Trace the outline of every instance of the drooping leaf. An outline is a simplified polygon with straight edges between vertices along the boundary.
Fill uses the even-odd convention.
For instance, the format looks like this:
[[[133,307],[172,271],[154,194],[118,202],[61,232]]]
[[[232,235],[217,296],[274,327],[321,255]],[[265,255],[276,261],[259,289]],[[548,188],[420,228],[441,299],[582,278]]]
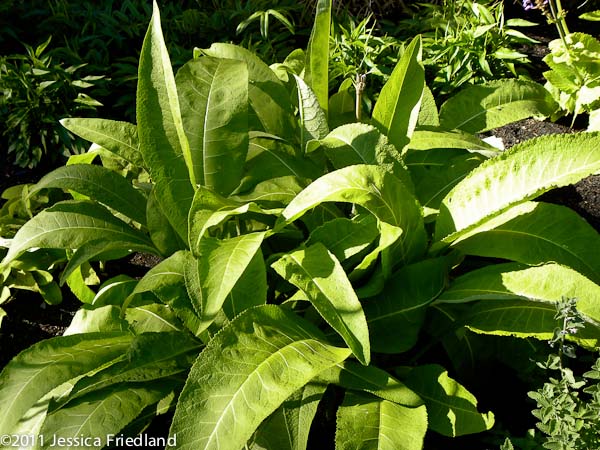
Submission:
[[[479,413],[477,409],[477,399],[461,385],[450,377],[444,368],[435,364],[418,366],[412,369],[404,380],[407,385],[423,398],[427,408],[429,427],[433,430],[445,436],[453,437],[485,431],[490,429],[494,423],[494,416],[492,412],[484,413]]]
[[[477,233],[465,239],[456,241],[452,245],[466,254],[506,259],[531,265],[537,265],[551,261],[567,266],[579,272],[595,282],[600,283],[600,235],[580,216],[569,208],[563,206],[539,202],[527,202],[510,209],[498,218],[500,225],[494,226],[493,220]],[[513,216],[507,221],[506,216]]]
[[[553,114],[557,107],[550,93],[541,85],[534,82],[510,79],[490,82],[485,85],[469,86],[445,102],[440,109],[440,126],[448,130],[459,129],[471,133],[477,133],[500,127],[513,122],[530,117],[542,119]]]
[[[312,90],[299,76],[294,75],[297,84],[299,108],[300,120],[300,150],[305,151],[307,142],[311,140],[320,139],[324,138],[329,131],[327,119],[323,110],[320,106],[315,93]]]
[[[445,287],[448,269],[448,263],[445,258],[436,258],[405,266],[392,276],[385,285],[382,292],[364,303],[364,308],[370,332],[373,351],[385,353],[399,353],[407,351],[415,345],[425,318],[426,307],[442,292]]]
[[[179,251],[163,261],[148,271],[138,283],[126,302],[125,307],[138,294],[145,292],[151,292],[161,301],[171,308],[189,330],[196,335],[201,334],[201,322],[199,316],[199,312],[194,307],[188,295],[185,283],[185,278],[184,274],[185,268],[188,264],[193,264],[193,257],[188,251]]]
[[[321,243],[341,262],[359,253],[370,245],[377,237],[379,233],[376,220],[373,215],[367,214],[359,220],[353,220],[345,218],[339,218],[326,222],[312,232],[306,242],[307,247],[317,242]]]
[[[325,382],[329,384],[336,384],[346,389],[357,391],[363,391],[368,392],[382,399],[401,405],[411,407],[417,407],[423,405],[422,399],[404,384],[392,376],[387,372],[373,365],[368,366],[364,366],[350,360],[347,360],[324,371],[318,376],[317,380]]]
[[[126,384],[113,386],[90,394],[71,403],[47,416],[40,434],[44,436],[59,436],[67,442],[72,441],[83,436],[88,438],[83,446],[67,446],[67,448],[75,448],[100,449],[107,445],[113,445],[117,443],[115,438],[123,428],[137,417],[145,407],[156,403],[168,394],[175,386],[175,382],[162,380],[158,382],[145,383],[140,385]],[[45,439],[44,449],[56,447],[51,439]]]
[[[553,136],[544,136],[518,144],[495,158],[485,162],[475,169],[452,190],[443,200],[436,226],[435,235],[436,239],[448,243],[460,238],[485,224],[513,206],[540,195],[551,188],[568,185],[600,170],[600,133],[582,133]]]
[[[432,127],[417,129],[411,139],[408,148],[416,150],[421,150],[438,149],[442,148],[446,149],[451,148],[464,149],[481,154],[486,157],[490,157],[494,156],[498,153],[498,149],[472,134],[459,130],[447,131]]]
[[[154,0],[152,19],[143,42],[140,57],[136,103],[137,109],[136,113],[140,146],[140,151],[150,174],[156,186],[156,196],[162,210],[182,240],[187,243],[187,215],[196,184],[189,145],[183,127],[175,81],[166,46],[162,34],[158,6]]]
[[[352,286],[338,260],[322,244],[318,242],[305,249],[294,251],[283,256],[272,265],[276,272],[286,280],[303,291],[320,314],[341,336],[357,358],[363,364],[368,365],[370,360],[370,353],[369,332],[363,310]]]
[[[183,125],[189,142],[196,183],[203,185],[223,195],[231,193],[239,184],[244,163],[248,149],[248,71],[245,62],[238,60],[203,57],[189,61],[179,70],[176,78],[177,88],[181,105],[181,114]]]
[[[124,122],[95,118],[67,118],[60,121],[61,125],[77,135],[106,149],[120,157],[141,168],[145,168],[145,164],[139,148],[139,143],[136,125]]]
[[[241,448],[248,440],[256,428],[292,394],[307,383],[319,372],[347,358],[350,354],[350,350],[333,347],[325,343],[319,330],[308,322],[280,307],[274,306],[264,306],[248,310],[240,315],[211,340],[192,368],[179,400],[169,435],[178,435],[177,449],[207,449]]]
[[[202,328],[208,327],[216,317],[226,299],[254,257],[263,241],[265,233],[261,232],[241,235],[230,239],[220,240],[213,238],[206,238],[201,240],[199,246],[199,257],[197,261],[197,267],[200,283],[202,305],[196,305],[196,310],[201,311]]]
[[[384,86],[374,107],[372,118],[374,123],[397,149],[403,149],[410,139],[417,122],[425,81],[424,69],[421,63],[421,54],[422,50],[421,37],[417,35],[406,49],[397,64],[389,79]]]
[[[11,246],[2,264],[8,264],[28,249],[36,247],[47,248],[77,249],[89,241],[101,238],[107,241],[115,240],[116,241],[127,242],[139,249],[145,248],[149,252],[155,252],[154,247],[145,235],[114,216],[105,208],[98,204],[84,201],[64,201],[56,204],[38,214],[21,227],[13,239]]]
[[[338,201],[355,203],[366,208],[382,222],[401,229],[403,232],[395,249],[393,261],[397,264],[411,260],[423,253],[426,239],[421,210],[416,200],[402,182],[384,169],[376,166],[366,165],[355,165],[336,170],[319,178],[302,191],[281,213],[286,223],[290,223],[300,217],[309,210],[324,202]]]
[[[309,432],[319,404],[327,386],[323,384],[308,383],[293,394],[272,414],[261,424],[254,436],[249,450],[268,450],[272,449],[283,450],[307,450]]]
[[[304,81],[312,88],[321,107],[326,117],[328,116],[328,103],[329,57],[329,44],[331,21],[331,14],[332,0],[317,0],[316,5],[315,19],[306,51],[306,56],[304,72]]]
[[[100,166],[83,164],[64,166],[56,169],[45,176],[31,189],[29,195],[33,195],[42,189],[51,188],[69,189],[89,197],[113,209],[143,225],[146,225],[146,200],[143,194],[132,186],[130,182],[115,172]]]
[[[110,305],[120,306],[124,304],[125,300],[134,290],[139,280],[126,275],[117,275],[117,276],[110,278],[102,283],[92,302],[95,307]]]
[[[95,369],[117,358],[129,347],[132,336],[128,333],[116,333],[94,333],[52,338],[38,343],[21,353],[5,366],[0,375],[0,401],[3,406],[0,412],[0,434],[11,434],[24,413],[46,394],[61,384]]]
[[[401,180],[407,188],[412,189],[412,180],[403,161],[402,156],[394,146],[388,142],[388,138],[373,126],[361,123],[355,123],[339,126],[318,143],[325,148],[327,155],[336,170],[350,165],[363,164],[377,165],[384,168]]]
[[[389,401],[366,394],[349,391],[345,394],[344,400],[337,413],[336,450],[351,450],[360,448],[366,450],[419,450],[423,448],[425,434],[427,429],[427,411],[424,405],[416,408],[405,407]]]
[[[296,134],[296,128],[292,120],[294,115],[289,100],[289,93],[273,71],[253,53],[245,48],[230,44],[222,43],[213,43],[209,49],[205,49],[201,52],[209,56],[243,61],[247,64],[249,84],[248,91],[250,105],[256,118],[256,123],[250,118],[250,130],[264,131],[273,135],[292,140]],[[256,127],[252,128],[253,123]]]

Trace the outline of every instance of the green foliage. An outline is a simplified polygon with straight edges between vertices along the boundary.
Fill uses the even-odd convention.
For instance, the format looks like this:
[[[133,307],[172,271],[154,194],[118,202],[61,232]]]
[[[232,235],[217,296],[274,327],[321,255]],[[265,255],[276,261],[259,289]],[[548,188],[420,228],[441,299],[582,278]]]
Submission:
[[[86,110],[94,111],[101,104],[84,92],[91,87],[103,76],[78,75],[85,64],[66,67],[56,62],[46,51],[50,43],[49,39],[36,48],[25,45],[26,53],[0,57],[0,119],[2,123],[2,139],[6,153],[2,155],[3,160],[24,167],[33,168],[42,161],[55,164],[68,155],[85,152],[85,143],[58,125],[58,120],[66,116],[81,113]]]
[[[529,62],[528,56],[516,50],[520,45],[537,42],[516,29],[531,26],[536,24],[519,19],[504,20],[503,2],[498,1],[442,0],[444,1],[419,4],[419,8],[412,18],[400,22],[402,27],[411,35],[423,32],[423,60],[428,76],[428,83],[436,96],[447,96],[467,84],[477,84],[506,77],[527,75],[525,69]],[[402,33],[402,29],[398,27],[398,32]]]
[[[319,0],[309,49],[272,68],[248,50],[226,43],[201,50],[174,75],[162,31],[157,3],[142,47],[137,94],[137,125],[98,119],[67,119],[62,124],[96,144],[90,154],[48,175],[30,190],[36,194],[62,188],[74,197],[38,212],[15,233],[0,267],[5,271],[37,251],[59,251],[68,261],[61,277],[85,303],[64,336],[40,343],[15,358],[0,374],[0,433],[60,434],[70,438],[75,430],[102,430],[102,434],[139,433],[156,415],[175,410],[170,431],[178,440],[168,448],[221,449],[308,448],[315,423],[325,423],[339,448],[355,448],[366,443],[378,448],[421,450],[428,432],[446,439],[490,430],[495,414],[479,410],[476,397],[464,386],[469,374],[457,369],[464,353],[479,361],[475,333],[547,339],[556,326],[548,314],[561,294],[579,297],[578,311],[587,321],[576,341],[590,347],[600,340],[596,253],[600,236],[587,225],[577,222],[578,237],[546,228],[550,218],[575,224],[574,212],[533,200],[551,187],[574,182],[600,169],[600,134],[541,137],[499,155],[472,133],[524,116],[545,116],[549,100],[535,95],[539,86],[526,83],[496,84],[461,109],[459,123],[446,127],[460,98],[439,112],[424,82],[421,38],[414,39],[403,53],[365,123],[346,123],[327,100],[328,40],[331,2]],[[123,257],[132,251],[160,254],[162,260],[138,280],[123,275],[104,281],[97,291],[86,284],[89,267]],[[522,234],[521,249],[510,245],[513,234]],[[105,167],[88,166],[99,153]],[[484,243],[494,241],[489,260]],[[447,369],[438,363],[449,360],[457,366]],[[52,382],[30,384],[43,375]],[[495,100],[502,99],[502,115]]]
[[[552,69],[543,73],[547,81],[546,87],[558,103],[563,113],[573,114],[573,122],[577,115],[584,113],[597,114],[600,109],[600,42],[592,36],[582,33],[567,34],[563,39],[557,39],[549,43],[550,53],[544,57],[544,62]],[[599,125],[590,120],[590,129],[597,129]]]
[[[577,299],[569,298],[557,303],[557,312],[554,318],[559,323],[550,342],[550,346],[557,347],[557,354],[551,354],[544,363],[537,364],[548,373],[548,380],[543,387],[534,392],[530,392],[529,396],[537,402],[537,408],[531,412],[540,421],[535,425],[546,435],[542,446],[547,449],[570,450],[599,448],[600,440],[597,430],[600,425],[600,368],[600,358],[592,365],[591,370],[583,373],[582,377],[576,377],[573,371],[566,364],[566,358],[576,358],[575,349],[566,342],[566,337],[577,335],[584,326],[584,319],[576,309]],[[557,379],[550,375],[558,371]]]

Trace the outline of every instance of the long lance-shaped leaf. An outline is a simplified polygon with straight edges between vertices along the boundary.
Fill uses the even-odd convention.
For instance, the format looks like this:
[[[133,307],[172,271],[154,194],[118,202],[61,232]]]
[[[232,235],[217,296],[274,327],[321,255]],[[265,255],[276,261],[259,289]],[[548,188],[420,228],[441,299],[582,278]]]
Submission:
[[[344,360],[351,354],[350,350],[334,347],[325,343],[321,332],[311,324],[291,312],[276,306],[263,306],[248,310],[240,315],[211,340],[192,368],[179,400],[169,435],[177,435],[177,449],[197,449],[210,450],[239,449],[248,441],[259,424],[281,405],[289,396],[306,384],[320,372]]]
[[[145,164],[139,148],[139,142],[136,125],[130,123],[96,118],[68,118],[59,121],[64,127],[81,137],[100,146],[121,157],[138,167],[145,168]]]
[[[475,300],[514,299],[526,299],[554,303],[558,301],[564,296],[578,299],[577,308],[582,314],[600,325],[600,305],[597,300],[600,295],[600,286],[572,269],[553,263],[533,267],[529,267],[515,263],[507,263],[494,265],[479,269],[457,278],[447,290],[438,298],[437,302],[454,303],[462,303]]]
[[[200,241],[199,250],[199,258],[197,264],[197,269],[199,273],[202,305],[196,305],[196,309],[201,312],[202,327],[206,328],[213,322],[228,296],[252,260],[259,249],[265,236],[265,231],[256,233],[251,233],[224,240],[220,240],[212,238],[206,238]]]
[[[64,438],[65,445],[60,447],[68,450],[84,448],[89,449],[100,449],[106,446],[116,444],[115,436],[141,413],[145,407],[157,403],[179,384],[173,380],[161,380],[142,384],[122,384],[106,388],[89,394],[48,415],[40,432],[41,436],[54,436]],[[56,443],[51,439],[46,439],[41,449],[56,448]],[[76,439],[83,439],[83,445],[78,444]]]
[[[460,149],[464,149],[481,154],[487,157],[495,156],[499,150],[475,135],[459,130],[447,131],[434,127],[425,127],[416,130],[411,138],[408,148],[418,150],[441,149],[455,148]]]
[[[324,147],[328,157],[336,169],[357,164],[368,164],[377,165],[384,168],[401,180],[409,189],[413,190],[412,179],[405,165],[401,154],[378,129],[370,125],[361,123],[354,123],[340,126],[332,131],[318,143]]]
[[[480,232],[463,240],[455,241],[452,245],[466,254],[506,259],[531,265],[538,265],[550,261],[565,265],[581,273],[595,282],[600,284],[600,234],[575,212],[565,206],[534,202],[526,202],[511,209],[496,218],[501,225],[495,226],[492,221]]]
[[[371,335],[371,343],[374,351],[386,353],[399,353],[407,351],[415,345],[425,319],[426,308],[444,289],[446,282],[449,262],[443,258],[436,258],[405,266],[392,276],[380,294],[366,302],[364,308]]]
[[[125,302],[125,307],[131,302],[136,295],[145,292],[151,292],[161,301],[169,306],[181,320],[188,329],[197,336],[201,333],[199,313],[194,307],[188,295],[185,282],[185,267],[193,263],[193,258],[190,252],[184,251],[179,251],[161,262],[147,272],[130,295]]]
[[[93,333],[52,338],[38,343],[18,355],[5,367],[0,375],[0,401],[2,408],[0,415],[0,434],[10,434],[19,422],[24,413],[46,394],[61,384],[86,373],[96,369],[122,355],[129,346],[132,338],[130,333]]]
[[[305,249],[286,254],[271,265],[279,275],[303,291],[320,314],[341,336],[357,358],[363,364],[368,365],[370,360],[370,352],[369,333],[364,313],[361,305],[352,286],[338,260],[320,243],[316,243]]]
[[[306,84],[302,78],[294,74],[297,86],[300,118],[300,131],[301,135],[300,142],[302,151],[306,151],[306,145],[310,140],[321,139],[325,137],[329,131],[325,114],[321,108],[315,94],[310,87]]]
[[[447,130],[458,129],[471,133],[481,132],[499,127],[529,117],[542,118],[552,115],[556,109],[556,104],[549,93],[542,85],[532,82],[520,80],[503,80],[493,82],[480,86],[470,86],[448,100],[443,104],[440,110],[440,125]]]
[[[475,169],[453,189],[443,200],[436,225],[435,238],[443,243],[450,243],[484,225],[514,205],[536,197],[552,188],[572,184],[589,175],[600,171],[600,133],[583,133],[539,137],[517,145],[497,157],[485,162]]]
[[[416,367],[410,371],[404,382],[419,395],[424,401],[428,411],[429,427],[433,430],[443,435],[453,437],[480,432],[490,429],[494,423],[494,416],[492,412],[484,413],[479,413],[477,409],[477,401],[475,397],[456,381],[449,377],[447,371],[441,366],[433,364]]]
[[[176,78],[177,88],[181,105],[182,122],[189,141],[194,174],[196,182],[223,195],[231,193],[239,184],[248,147],[248,70],[245,62],[237,60],[203,57],[189,62],[178,71]]]
[[[161,208],[174,228],[182,239],[187,243],[187,215],[196,184],[189,144],[185,135],[181,117],[178,97],[171,65],[162,34],[158,6],[154,0],[151,22],[143,42],[140,58],[137,94],[137,116],[140,150],[152,178],[157,187],[156,195]]]
[[[260,247],[242,274],[238,279],[223,305],[223,311],[227,318],[231,320],[245,310],[252,307],[266,304],[268,287],[267,282],[267,271],[263,254]]]
[[[249,447],[250,450],[268,450],[272,449],[283,450],[307,450],[308,438],[312,423],[317,411],[317,407],[327,388],[327,384],[308,383],[289,397],[281,406],[263,422],[254,435],[253,441]]]
[[[329,62],[329,40],[331,21],[331,12],[332,0],[318,0],[316,3],[316,10],[314,23],[306,52],[304,79],[314,92],[326,118],[328,114],[328,98]]]
[[[403,230],[398,245],[394,247],[393,262],[398,264],[412,260],[422,254],[425,248],[426,240],[421,209],[415,198],[400,180],[382,168],[370,165],[357,165],[339,169],[321,177],[312,183],[297,196],[282,212],[282,217],[286,220],[277,226],[292,222],[300,217],[309,210],[324,202],[338,201],[354,203],[364,207],[377,217],[380,221]],[[385,227],[382,232],[386,231]]]
[[[324,382],[328,384],[336,384],[346,389],[368,392],[382,399],[401,405],[411,407],[417,407],[423,405],[422,399],[408,387],[385,371],[373,365],[368,366],[364,366],[350,360],[344,362],[322,372],[316,379],[320,382]]]
[[[213,43],[209,49],[203,49],[202,53],[209,56],[243,61],[247,64],[249,81],[248,91],[249,99],[255,118],[249,117],[251,129],[256,130],[262,130],[273,135],[292,141],[296,138],[296,128],[293,121],[294,113],[289,100],[289,93],[284,85],[270,67],[249,50],[232,44],[220,43]]]
[[[137,248],[145,248],[150,252],[155,252],[155,248],[145,235],[129,226],[109,212],[106,208],[94,203],[82,201],[65,201],[57,204],[41,212],[21,227],[13,239],[11,246],[2,264],[8,264],[28,249],[36,247],[49,248],[76,249],[91,240],[102,238],[109,242],[112,240],[124,242],[129,242]]]
[[[336,450],[352,450],[360,448],[362,450],[422,450],[428,423],[426,405],[415,408],[405,407],[392,402],[365,394],[347,391],[344,400],[337,412]]]
[[[424,69],[421,63],[421,53],[422,49],[420,35],[408,46],[382,90],[373,110],[372,118],[374,123],[399,150],[403,149],[408,143],[416,125],[419,114],[421,99],[425,83]]]
[[[140,191],[134,188],[130,182],[117,173],[101,166],[81,164],[60,167],[46,175],[30,190],[30,196],[42,189],[51,188],[69,189],[89,197],[117,211],[143,225],[146,225],[146,199]]]

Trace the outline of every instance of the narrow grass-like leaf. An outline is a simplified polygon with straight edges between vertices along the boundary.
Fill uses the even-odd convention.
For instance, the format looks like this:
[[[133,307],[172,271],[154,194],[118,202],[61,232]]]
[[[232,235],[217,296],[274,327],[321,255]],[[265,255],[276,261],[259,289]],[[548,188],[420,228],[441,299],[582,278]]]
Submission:
[[[250,446],[250,450],[268,450],[272,449],[283,450],[307,450],[308,438],[312,423],[317,411],[318,405],[327,387],[326,384],[308,383],[289,397],[278,409],[265,420],[257,430]]]
[[[417,122],[425,81],[424,69],[421,63],[421,54],[422,50],[421,37],[417,35],[406,49],[383,88],[373,110],[372,119],[374,123],[396,148],[402,150],[409,141]]]
[[[153,252],[155,248],[145,235],[114,216],[105,208],[95,203],[82,201],[65,201],[56,204],[38,214],[21,227],[13,239],[11,246],[2,264],[8,264],[28,249],[36,247],[47,248],[77,249],[90,240],[102,238],[108,241],[115,240],[123,242],[128,242],[139,248],[146,247],[148,251]]]
[[[440,125],[447,130],[459,129],[471,133],[481,132],[500,127],[513,122],[530,117],[541,119],[554,113],[557,107],[549,92],[541,85],[537,83],[523,80],[501,80],[478,86],[470,86],[465,89],[445,102],[440,109]]]
[[[517,145],[498,156],[485,162],[474,170],[451,191],[442,202],[435,232],[436,239],[449,243],[476,229],[505,211],[510,207],[536,197],[553,188],[574,183],[587,176],[600,171],[600,133],[582,133],[556,136],[543,136]]]
[[[424,405],[416,408],[405,407],[392,402],[366,394],[349,391],[345,395],[344,400],[337,413],[336,450],[352,450],[360,448],[362,450],[422,450],[428,423],[427,416],[427,411]]]
[[[140,57],[136,103],[137,109],[136,113],[141,154],[156,186],[156,195],[162,210],[181,238],[187,241],[187,215],[196,184],[189,145],[183,127],[175,81],[166,46],[162,34],[158,6],[154,0],[152,19],[142,46]]]
[[[265,232],[258,232],[241,235],[237,237],[223,240],[208,238],[202,239],[199,246],[198,271],[202,293],[201,298],[203,304],[195,306],[201,313],[202,327],[207,328],[216,317],[226,299],[254,257],[263,241]]]
[[[45,395],[61,384],[95,369],[119,357],[129,347],[132,337],[129,333],[120,333],[93,333],[53,338],[39,342],[21,353],[7,364],[0,375],[0,402],[3,406],[0,415],[0,434],[11,434],[26,411]]]
[[[239,184],[244,163],[248,149],[248,70],[244,61],[203,57],[189,62],[178,71],[176,80],[181,107],[182,122],[189,142],[194,173],[196,182],[223,195],[231,193]]]
[[[403,267],[389,279],[381,293],[375,297],[365,302],[364,307],[370,332],[373,351],[388,353],[402,353],[413,347],[416,342],[425,317],[426,308],[443,290],[446,283],[448,269],[448,263],[444,258],[430,259]]]
[[[306,151],[306,145],[308,141],[323,138],[328,134],[329,130],[327,123],[327,119],[319,104],[317,97],[310,87],[306,84],[302,78],[294,74],[295,79],[297,84],[300,120],[300,147],[302,151]]]
[[[579,215],[567,207],[547,203],[527,202],[511,209],[497,218],[501,224],[497,226],[491,223],[478,233],[454,243],[453,247],[460,249],[465,254],[506,259],[531,265],[537,265],[551,261],[567,266],[579,272],[595,282],[600,284],[600,235]],[[510,220],[506,220],[506,215],[511,215]]]
[[[315,18],[306,52],[306,56],[304,74],[304,79],[308,85],[312,88],[321,107],[327,118],[328,112],[328,103],[329,57],[329,44],[331,20],[331,14],[332,0],[317,0]]]
[[[370,360],[370,353],[369,332],[363,310],[352,286],[338,260],[321,243],[316,243],[305,249],[286,254],[271,265],[279,275],[303,291],[320,314],[341,336],[357,358],[363,364],[368,365]]]
[[[64,166],[56,169],[43,177],[29,192],[30,196],[46,188],[53,188],[68,189],[87,196],[117,211],[143,225],[146,225],[146,199],[140,191],[134,188],[130,182],[117,173],[101,166],[82,164]]]
[[[453,437],[485,431],[490,429],[494,423],[494,416],[492,412],[484,413],[479,413],[477,409],[477,399],[460,384],[448,376],[447,370],[438,365],[432,364],[417,367],[411,370],[404,380],[408,386],[421,396],[427,408],[430,429],[445,436]]]
[[[130,123],[96,118],[67,118],[60,121],[63,126],[75,134],[108,150],[138,167],[145,168],[145,164],[139,148],[139,143],[136,125]]]
[[[74,401],[66,406],[47,416],[40,434],[44,436],[54,436],[64,438],[64,444],[60,447],[68,450],[84,448],[89,449],[100,449],[107,445],[115,445],[114,438],[123,428],[137,417],[145,407],[156,403],[168,394],[177,384],[172,380],[162,380],[157,382],[138,384],[126,384],[113,386],[90,394]],[[56,444],[50,439],[46,439],[42,449],[55,448]],[[85,445],[78,445],[76,438],[86,437]]]
[[[393,259],[394,263],[398,264],[409,261],[421,255],[425,250],[426,238],[421,210],[417,201],[400,180],[384,169],[376,166],[366,165],[357,165],[343,168],[329,173],[321,177],[312,183],[305,189],[286,207],[282,213],[285,223],[290,223],[300,217],[309,210],[324,202],[338,201],[354,203],[364,207],[380,220],[403,231]]]
[[[350,354],[349,350],[327,345],[318,329],[293,313],[276,306],[264,306],[248,310],[240,315],[211,340],[192,368],[179,400],[169,435],[177,435],[177,450],[196,449],[210,450],[239,449],[249,440],[256,428],[292,394],[307,383],[321,371],[346,359]]]
[[[249,118],[251,126],[256,125],[252,130],[262,130],[273,135],[293,141],[296,135],[296,127],[293,121],[294,113],[289,100],[289,94],[286,88],[273,71],[257,56],[247,49],[232,44],[220,43],[213,43],[210,48],[201,51],[208,56],[244,61],[247,65],[249,82],[248,91],[250,104],[256,119]]]

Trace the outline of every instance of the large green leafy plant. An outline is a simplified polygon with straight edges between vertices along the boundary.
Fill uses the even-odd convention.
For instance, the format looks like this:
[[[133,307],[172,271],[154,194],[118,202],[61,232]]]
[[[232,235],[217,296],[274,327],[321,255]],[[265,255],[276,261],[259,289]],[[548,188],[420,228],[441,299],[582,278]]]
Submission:
[[[137,98],[137,125],[98,119],[68,119],[63,125],[149,173],[151,183],[133,183],[106,167],[84,164],[67,165],[43,178],[35,188],[61,188],[75,192],[78,199],[60,202],[34,216],[15,235],[1,266],[8,267],[34,248],[61,249],[69,258],[61,278],[81,288],[84,304],[64,336],[38,343],[11,360],[0,376],[0,432],[35,436],[39,447],[49,446],[40,436],[88,439],[82,446],[94,449],[115,443],[110,435],[135,436],[157,415],[173,411],[169,448],[306,449],[312,422],[322,410],[335,412],[335,447],[345,450],[369,441],[379,448],[422,449],[427,430],[450,438],[492,428],[494,414],[478,412],[476,398],[436,360],[431,348],[440,342],[457,368],[479,333],[545,338],[553,333],[552,305],[563,295],[576,296],[587,325],[576,338],[584,345],[594,345],[598,338],[598,234],[571,210],[531,200],[552,187],[568,184],[600,170],[598,134],[547,137],[522,144],[502,154],[473,135],[525,116],[550,114],[555,106],[542,86],[517,81],[476,88],[450,100],[438,111],[424,83],[420,38],[411,42],[380,94],[369,123],[345,123],[330,131],[327,118],[339,114],[335,103],[328,108],[328,45],[331,3],[320,0],[305,61],[291,57],[273,70],[245,49],[221,43],[199,52],[173,76],[156,7],[141,52]],[[118,259],[132,251],[160,254],[164,259],[138,280],[124,276],[106,281],[98,291],[85,290],[83,268],[89,261]],[[477,269],[469,255],[491,259]]]

